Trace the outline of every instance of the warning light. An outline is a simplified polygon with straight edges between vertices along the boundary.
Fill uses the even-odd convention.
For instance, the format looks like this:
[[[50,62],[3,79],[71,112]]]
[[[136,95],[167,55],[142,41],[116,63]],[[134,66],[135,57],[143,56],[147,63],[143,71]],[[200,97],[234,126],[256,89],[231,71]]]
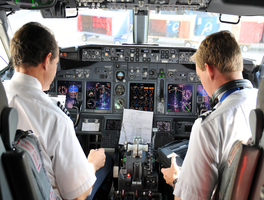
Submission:
[[[130,173],[127,173],[127,178],[130,178],[131,177]]]

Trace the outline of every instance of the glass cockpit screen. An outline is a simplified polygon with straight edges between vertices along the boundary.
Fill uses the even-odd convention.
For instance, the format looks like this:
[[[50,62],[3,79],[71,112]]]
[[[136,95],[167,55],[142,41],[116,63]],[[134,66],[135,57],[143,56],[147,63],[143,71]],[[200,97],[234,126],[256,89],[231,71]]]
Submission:
[[[202,95],[203,99],[203,101],[200,106],[202,108],[200,109],[210,110],[210,105],[209,98],[210,98],[205,90],[202,85],[197,85],[197,95]]]
[[[193,85],[181,84],[169,84],[168,87],[167,109],[168,112],[174,112],[191,113],[192,111],[192,105],[193,89]]]
[[[156,124],[156,126],[158,130],[158,132],[170,132],[171,130],[171,122],[169,121],[157,121]]]
[[[106,122],[106,130],[115,130],[119,131],[121,130],[121,126],[122,122],[121,119],[107,119]]]
[[[67,108],[72,108],[75,103],[76,105],[76,100],[77,94],[78,92],[82,92],[82,82],[78,81],[58,81],[58,93],[61,95],[66,95],[66,99],[65,106]]]
[[[110,110],[111,104],[111,83],[107,82],[86,82],[86,109],[105,110]]]
[[[129,108],[131,109],[147,111],[153,111],[154,105],[154,94],[155,88],[154,84],[150,84],[140,83],[142,84],[136,83],[131,83],[130,86],[130,91]]]

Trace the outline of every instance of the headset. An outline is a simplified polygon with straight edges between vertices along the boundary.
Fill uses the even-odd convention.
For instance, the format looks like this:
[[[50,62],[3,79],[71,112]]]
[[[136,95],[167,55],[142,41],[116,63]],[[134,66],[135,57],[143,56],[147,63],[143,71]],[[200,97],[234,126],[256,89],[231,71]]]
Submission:
[[[214,92],[210,98],[209,101],[211,108],[211,109],[219,102],[218,97],[220,94],[226,91],[231,90],[237,88],[238,88],[238,90],[246,88],[253,88],[251,82],[249,80],[245,79],[237,79],[239,80],[234,80],[224,84],[214,91]]]

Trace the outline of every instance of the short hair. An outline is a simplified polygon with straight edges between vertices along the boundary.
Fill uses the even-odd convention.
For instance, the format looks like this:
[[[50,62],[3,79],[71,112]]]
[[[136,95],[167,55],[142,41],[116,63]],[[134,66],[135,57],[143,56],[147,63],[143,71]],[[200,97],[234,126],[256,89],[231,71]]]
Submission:
[[[204,63],[210,64],[214,66],[223,74],[227,72],[243,71],[243,60],[240,48],[234,36],[231,32],[227,31],[221,31],[207,36],[202,42],[196,52],[191,58],[192,61],[195,61],[199,68],[203,71],[205,70]]]
[[[37,67],[40,63],[44,61],[45,57],[51,52],[51,60],[57,57],[59,53],[57,43],[54,36],[48,28],[44,26],[37,22],[29,22],[21,27],[14,35],[10,43],[10,50],[13,63],[17,68],[22,66],[26,68],[31,67]]]

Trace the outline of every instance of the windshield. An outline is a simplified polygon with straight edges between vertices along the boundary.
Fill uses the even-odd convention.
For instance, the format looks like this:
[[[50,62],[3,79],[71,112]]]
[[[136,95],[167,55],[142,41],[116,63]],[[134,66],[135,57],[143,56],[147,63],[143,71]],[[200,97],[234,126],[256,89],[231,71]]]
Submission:
[[[264,17],[259,16],[251,17],[241,17],[240,23],[236,25],[224,23],[220,23],[219,18],[219,14],[211,13],[188,11],[161,11],[157,15],[156,11],[149,11],[148,32],[148,43],[157,44],[160,46],[172,46],[179,47],[181,46],[197,48],[203,39],[210,34],[222,30],[229,30],[234,34],[241,47],[243,57],[253,60],[255,64],[261,64],[264,46]],[[115,44],[119,45],[123,43],[133,44],[133,10],[114,10],[92,9],[80,9],[78,17],[63,19],[46,19],[42,17],[39,11],[22,10],[8,17],[13,33],[24,24],[30,21],[37,21],[52,29],[60,47],[66,47],[90,44]]]

